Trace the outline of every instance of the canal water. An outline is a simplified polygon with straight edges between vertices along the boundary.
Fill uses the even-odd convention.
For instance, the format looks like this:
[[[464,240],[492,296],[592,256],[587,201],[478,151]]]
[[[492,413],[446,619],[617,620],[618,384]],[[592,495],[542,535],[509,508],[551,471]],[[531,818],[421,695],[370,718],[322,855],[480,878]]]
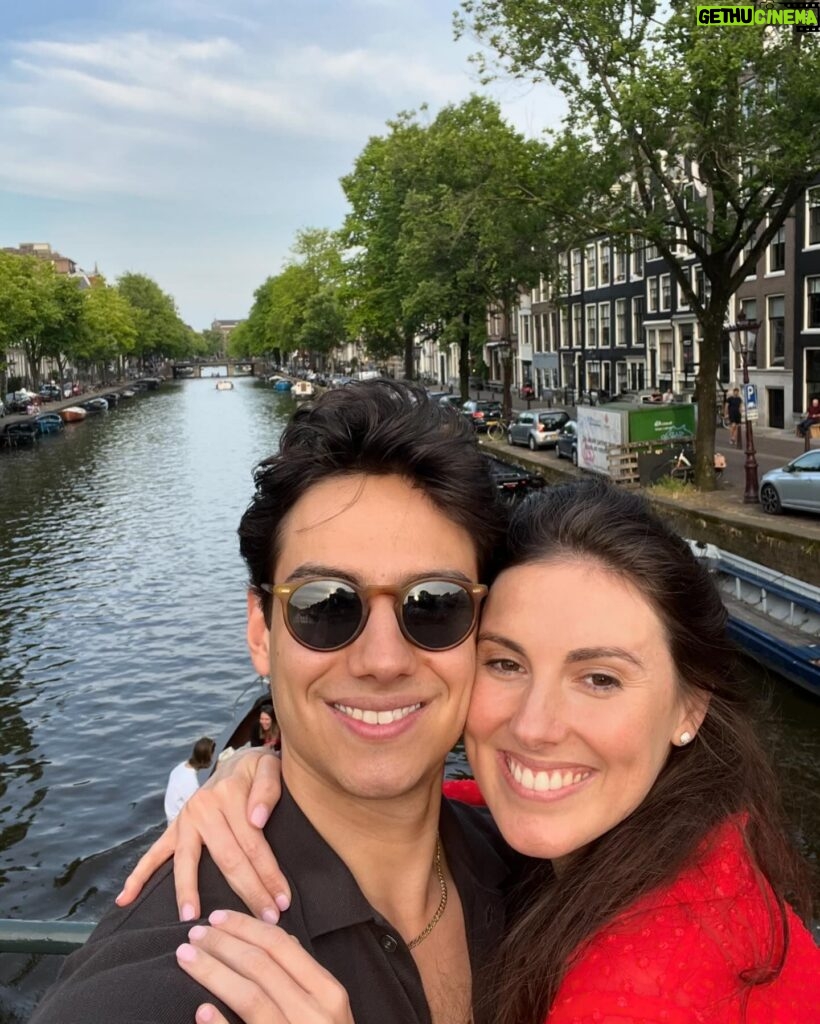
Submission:
[[[27,448],[0,452],[0,917],[96,919],[108,907],[135,858],[160,831],[164,789],[169,769],[185,758],[199,735],[218,735],[259,683],[249,663],[244,640],[245,576],[234,531],[252,493],[252,466],[275,449],[281,428],[294,408],[292,400],[251,379],[237,379],[234,391],[218,391],[208,379],[168,383]],[[771,684],[775,697],[768,734],[788,791],[791,814],[802,845],[817,864],[820,856],[820,703],[756,669],[762,686]],[[30,1006],[51,978],[54,958],[3,957],[0,972],[0,1023],[25,1020]],[[452,767],[466,767],[457,754]]]

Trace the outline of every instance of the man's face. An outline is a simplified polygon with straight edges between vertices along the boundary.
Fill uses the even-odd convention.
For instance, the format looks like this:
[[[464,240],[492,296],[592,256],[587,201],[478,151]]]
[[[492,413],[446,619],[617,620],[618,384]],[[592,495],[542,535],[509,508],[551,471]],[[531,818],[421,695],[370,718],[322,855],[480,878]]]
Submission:
[[[277,716],[283,738],[283,770],[293,794],[333,792],[335,798],[388,799],[420,788],[439,788],[442,762],[461,734],[467,711],[475,665],[474,634],[452,650],[431,653],[414,646],[401,633],[390,594],[373,596],[367,626],[352,644],[332,652],[316,652],[298,644],[285,627],[282,601],[274,599],[270,631],[255,596],[249,595],[248,639],[257,672],[270,675]],[[401,585],[424,576],[460,576],[472,582],[477,578],[476,550],[468,533],[437,510],[425,495],[399,476],[355,476],[327,480],[311,487],[294,506],[283,525],[274,583],[284,583],[307,575],[343,578],[361,585]],[[382,723],[372,721],[374,712],[381,712]]]

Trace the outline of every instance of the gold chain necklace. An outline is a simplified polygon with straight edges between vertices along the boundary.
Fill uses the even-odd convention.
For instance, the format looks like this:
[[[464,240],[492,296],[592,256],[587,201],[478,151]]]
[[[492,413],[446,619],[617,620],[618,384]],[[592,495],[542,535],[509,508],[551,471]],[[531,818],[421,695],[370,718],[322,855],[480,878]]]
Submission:
[[[442,857],[440,839],[437,832],[436,837],[436,849],[434,863],[441,893],[441,898],[438,906],[432,918],[419,935],[407,943],[408,949],[413,949],[428,937],[441,918],[446,908],[448,899],[448,889],[442,866]]]

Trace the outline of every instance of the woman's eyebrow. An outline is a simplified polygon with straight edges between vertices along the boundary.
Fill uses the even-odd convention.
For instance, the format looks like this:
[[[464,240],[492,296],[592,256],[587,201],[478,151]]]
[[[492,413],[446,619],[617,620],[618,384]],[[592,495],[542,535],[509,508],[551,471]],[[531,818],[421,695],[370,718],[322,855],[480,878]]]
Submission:
[[[628,650],[620,647],[613,647],[603,646],[601,647],[589,647],[574,649],[568,653],[565,660],[569,663],[581,662],[598,658],[618,658],[629,662],[642,669],[645,667],[643,663],[635,654]]]
[[[486,642],[496,643],[507,648],[521,656],[526,658],[526,651],[521,645],[511,639],[498,634],[494,634],[485,632],[479,632],[477,639],[477,643]]]

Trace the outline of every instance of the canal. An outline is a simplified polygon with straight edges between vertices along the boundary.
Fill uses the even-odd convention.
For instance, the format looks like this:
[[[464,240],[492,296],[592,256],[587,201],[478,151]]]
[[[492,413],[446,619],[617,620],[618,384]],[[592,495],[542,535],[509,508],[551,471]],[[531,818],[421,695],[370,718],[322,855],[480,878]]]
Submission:
[[[96,919],[107,908],[137,854],[160,832],[164,788],[170,769],[187,756],[196,737],[219,734],[244,696],[260,686],[244,649],[245,576],[234,531],[252,492],[252,466],[272,451],[294,403],[251,379],[236,379],[234,391],[217,391],[209,380],[170,382],[28,448],[0,452],[0,917]],[[790,810],[801,844],[817,864],[820,856],[820,704],[753,666],[762,687],[770,685],[775,696],[767,733],[787,788]],[[52,958],[5,957],[0,972],[0,1023],[23,1021],[34,999],[51,977]]]

